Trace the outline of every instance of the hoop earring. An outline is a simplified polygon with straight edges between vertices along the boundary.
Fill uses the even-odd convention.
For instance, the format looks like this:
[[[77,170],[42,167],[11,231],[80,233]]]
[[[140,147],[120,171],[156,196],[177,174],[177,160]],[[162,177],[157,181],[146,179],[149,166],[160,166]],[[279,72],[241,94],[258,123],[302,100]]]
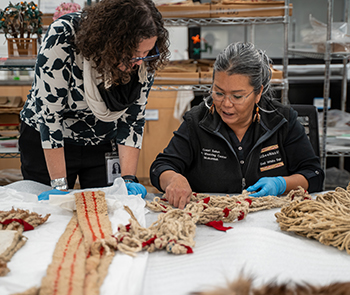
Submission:
[[[257,123],[260,123],[260,120],[259,107],[260,106],[256,105],[256,110],[255,114],[253,118],[253,122],[257,121]]]
[[[209,109],[209,111],[212,115],[214,112],[214,104],[212,104]]]

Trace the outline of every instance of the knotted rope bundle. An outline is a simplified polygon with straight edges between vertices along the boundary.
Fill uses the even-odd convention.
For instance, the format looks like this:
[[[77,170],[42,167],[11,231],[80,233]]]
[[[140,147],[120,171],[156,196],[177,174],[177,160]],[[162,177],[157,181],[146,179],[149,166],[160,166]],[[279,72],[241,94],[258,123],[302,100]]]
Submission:
[[[236,220],[242,220],[250,212],[280,207],[290,202],[292,198],[304,197],[304,189],[284,197],[269,196],[259,198],[249,197],[246,191],[242,194],[237,196],[216,196],[205,194],[192,193],[190,204],[187,204],[184,210],[174,208],[169,204],[163,195],[163,198],[155,197],[152,202],[146,201],[146,206],[155,212],[164,212],[158,215],[158,220],[149,227],[145,228],[140,225],[129,209],[125,207],[131,216],[130,222],[127,226],[120,225],[119,230],[115,237],[117,241],[117,249],[127,254],[134,256],[136,252],[144,250],[151,252],[164,249],[171,253],[178,254],[192,253],[191,247],[195,246],[194,235],[195,237],[196,224],[203,224],[214,227],[220,230],[226,230],[233,227],[223,227],[223,222],[230,223]]]
[[[281,211],[275,214],[281,229],[285,231],[292,231],[299,235],[315,239],[323,244],[336,247],[340,250],[346,250],[350,255],[350,186],[345,189],[337,188],[333,191],[328,192],[322,195],[317,195],[316,199],[307,199],[303,201],[292,201],[289,205],[282,208]]]
[[[305,198],[305,190],[300,187],[299,189],[291,192],[286,197],[268,196],[256,198],[254,197],[250,197],[248,192],[246,191],[239,195],[227,195],[223,196],[219,195],[212,195],[200,193],[192,193],[191,199],[190,203],[186,205],[184,211],[191,213],[193,215],[198,215],[196,223],[204,224],[209,220],[221,220],[225,222],[232,222],[236,219],[240,220],[244,218],[248,212],[253,212],[275,208],[280,208],[289,203],[294,199],[301,199]],[[163,198],[155,197],[152,202],[146,201],[146,206],[153,211],[160,212],[167,212],[174,209],[168,202],[164,193]]]
[[[142,227],[134,216],[129,208],[125,207],[131,216],[130,222],[127,226],[120,225],[118,231],[115,237],[118,243],[117,245],[117,249],[127,254],[134,256],[137,251],[146,250],[149,252],[153,252],[156,250],[166,249],[168,253],[179,254],[192,253],[192,248],[195,244],[194,238],[196,226],[190,214],[189,213],[179,209],[172,210],[164,214],[159,214],[157,221],[153,223],[147,228]]]
[[[6,249],[0,250],[0,276],[4,276],[10,271],[7,267],[7,262],[9,262],[13,255],[27,242],[27,238],[21,234],[25,231],[31,230],[47,221],[50,215],[49,213],[44,217],[34,212],[29,212],[28,210],[16,209],[13,208],[9,211],[0,211],[0,231],[9,231],[6,234],[6,240],[9,240],[11,243]],[[0,238],[0,247],[5,241],[5,233],[3,232],[3,238]],[[11,230],[13,234],[9,234]]]
[[[215,221],[232,222],[236,219],[242,220],[248,212],[248,210],[250,203],[249,199],[241,197],[215,196],[210,196],[206,194],[200,194],[192,193],[190,204],[187,204],[184,210],[180,210],[189,213],[196,224],[207,224],[208,222]],[[177,209],[174,208],[169,204],[164,195],[163,198],[155,197],[152,202],[146,201],[146,206],[156,212],[170,212]]]
[[[242,220],[247,215],[250,202],[242,198],[222,196],[212,196],[201,194],[192,194],[191,201],[185,208],[183,211],[191,214],[194,223],[201,224],[207,224],[208,222],[215,221],[232,222],[236,219]],[[169,212],[176,209],[171,206],[165,198],[155,197],[152,202],[146,201],[146,206],[152,210],[158,212]]]
[[[30,212],[29,210],[15,209],[13,208],[9,211],[0,211],[0,230],[15,230],[21,233],[27,230],[31,230],[47,221],[50,215],[49,213],[44,217],[34,212]]]

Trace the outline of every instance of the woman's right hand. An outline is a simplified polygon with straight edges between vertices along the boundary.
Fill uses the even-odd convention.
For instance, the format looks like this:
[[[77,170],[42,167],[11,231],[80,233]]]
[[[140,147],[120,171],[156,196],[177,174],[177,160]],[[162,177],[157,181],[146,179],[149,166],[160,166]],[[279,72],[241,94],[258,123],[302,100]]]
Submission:
[[[171,205],[180,209],[184,209],[185,207],[190,201],[192,193],[192,190],[186,178],[180,174],[173,171],[166,171],[161,174],[160,178],[160,182],[161,186],[165,192],[165,196],[168,201]]]

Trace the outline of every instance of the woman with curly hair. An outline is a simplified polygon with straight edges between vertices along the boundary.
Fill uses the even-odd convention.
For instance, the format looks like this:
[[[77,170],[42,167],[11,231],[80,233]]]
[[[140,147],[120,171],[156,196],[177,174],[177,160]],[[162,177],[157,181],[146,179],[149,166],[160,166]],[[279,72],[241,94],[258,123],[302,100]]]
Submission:
[[[155,70],[167,61],[169,54],[169,44],[168,33],[164,26],[162,17],[152,0],[104,0],[79,12],[64,15],[51,24],[39,50],[35,68],[35,75],[31,91],[20,115],[22,122],[19,143],[21,154],[21,168],[24,179],[36,181],[51,186],[55,193],[73,188],[78,176],[81,188],[103,187],[113,183],[112,168],[114,163],[120,161],[121,175],[125,180],[129,194],[147,194],[146,190],[137,180],[135,176],[140,151],[145,120],[145,108],[149,92],[153,83]],[[46,198],[48,193],[40,196]]]

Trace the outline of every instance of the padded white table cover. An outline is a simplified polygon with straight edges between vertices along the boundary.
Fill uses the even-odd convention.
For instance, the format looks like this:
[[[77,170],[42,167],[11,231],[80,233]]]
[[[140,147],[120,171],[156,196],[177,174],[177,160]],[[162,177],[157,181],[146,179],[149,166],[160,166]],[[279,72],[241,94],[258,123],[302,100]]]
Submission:
[[[135,258],[119,253],[115,256],[101,290],[101,294],[146,295],[165,294],[187,295],[195,291],[209,290],[218,286],[224,286],[227,282],[238,278],[241,273],[255,278],[254,283],[257,287],[272,281],[279,283],[285,282],[306,283],[317,285],[325,285],[330,283],[350,281],[350,255],[333,247],[324,245],[315,240],[308,239],[291,233],[281,231],[274,215],[280,208],[248,214],[244,220],[225,225],[234,227],[226,232],[217,231],[213,228],[202,225],[197,225],[194,253],[176,256],[162,251],[151,253],[139,253]],[[4,187],[0,187],[0,210],[10,210],[12,205],[16,208],[29,209],[41,214],[52,213],[47,222],[34,230],[23,233],[28,237],[27,244],[15,254],[8,265],[11,271],[4,277],[0,277],[0,294],[5,295],[23,291],[35,285],[39,285],[49,263],[56,244],[71,217],[70,213],[54,207],[37,203],[34,195],[48,188],[33,182],[20,181]],[[157,213],[150,212],[143,215],[148,210],[141,210],[136,205],[137,218],[144,218],[147,226],[157,219]],[[114,229],[116,222],[114,213],[111,219]],[[149,193],[145,199],[152,200],[154,195]],[[34,198],[30,203],[22,200]],[[121,221],[126,222],[124,212]]]

